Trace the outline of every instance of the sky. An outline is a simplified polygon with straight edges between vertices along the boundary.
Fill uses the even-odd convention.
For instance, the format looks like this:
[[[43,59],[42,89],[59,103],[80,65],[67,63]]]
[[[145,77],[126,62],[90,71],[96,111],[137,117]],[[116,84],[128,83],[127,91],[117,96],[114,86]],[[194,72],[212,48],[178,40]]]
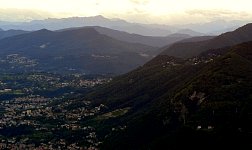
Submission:
[[[24,21],[37,20],[49,18],[61,18],[77,16],[83,17],[101,15],[110,18],[120,18],[131,22],[148,23],[167,24],[209,22],[215,20],[252,20],[252,0],[0,0],[0,21]]]

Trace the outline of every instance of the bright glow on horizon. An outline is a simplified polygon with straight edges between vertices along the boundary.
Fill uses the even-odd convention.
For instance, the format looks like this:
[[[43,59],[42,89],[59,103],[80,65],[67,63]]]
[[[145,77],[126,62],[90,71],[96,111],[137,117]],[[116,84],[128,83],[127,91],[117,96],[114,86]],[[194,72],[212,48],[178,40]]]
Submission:
[[[120,18],[135,22],[154,23],[158,22],[161,23],[184,22],[193,21],[207,21],[215,19],[233,20],[244,19],[252,19],[252,0],[0,0],[0,21],[4,18],[8,20],[8,14],[15,13],[15,10],[19,12],[24,11],[34,12],[42,18],[55,17],[86,16],[102,15],[111,18]],[[32,17],[26,12],[22,17],[17,17],[13,19],[22,20],[36,19],[36,15]]]

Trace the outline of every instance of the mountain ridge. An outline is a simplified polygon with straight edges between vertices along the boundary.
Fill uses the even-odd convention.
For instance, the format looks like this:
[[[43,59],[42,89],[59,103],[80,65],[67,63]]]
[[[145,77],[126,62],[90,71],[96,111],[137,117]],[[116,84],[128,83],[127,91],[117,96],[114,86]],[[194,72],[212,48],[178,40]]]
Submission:
[[[163,51],[161,54],[184,58],[188,58],[199,55],[201,53],[206,50],[213,49],[235,45],[240,43],[252,40],[252,35],[251,31],[252,27],[252,24],[250,23],[235,30],[231,32],[224,33],[212,39],[204,41],[196,42],[192,42],[176,43],[172,45]]]
[[[157,52],[154,47],[138,44],[123,42],[101,34],[92,28],[86,28],[84,29],[68,30],[60,32],[51,31],[46,29],[42,29],[37,31],[7,38],[0,40],[1,56],[4,57],[13,54],[17,54],[21,57],[28,57],[26,58],[37,60],[39,64],[35,68],[37,67],[45,71],[56,71],[63,72],[72,69],[80,70],[84,73],[112,73],[118,74],[119,73],[123,73],[140,65],[153,57]],[[127,63],[127,59],[132,61],[128,62]]]
[[[192,37],[191,36],[186,34],[172,34],[168,36],[162,37],[164,36],[145,36],[133,33],[129,33],[121,31],[103,27],[97,26],[88,26],[88,27],[70,28],[56,31],[59,32],[67,30],[72,30],[84,28],[93,28],[101,34],[103,34],[113,38],[119,40],[132,43],[138,43],[150,46],[157,47],[161,47],[167,45],[169,45],[178,41],[188,38]]]
[[[0,30],[0,40],[5,38],[17,35],[28,33],[28,31],[18,30],[9,30],[5,31],[1,29]]]
[[[50,18],[42,20],[34,20],[30,22],[0,22],[0,27],[6,30],[10,29],[14,29],[21,30],[19,29],[30,31],[38,30],[44,28],[52,30],[57,30],[67,28],[77,27],[90,26],[101,26],[117,30],[148,36],[167,36],[174,33],[181,32],[178,30],[185,30],[190,31],[191,36],[201,36],[202,34],[207,35],[216,35],[220,34],[224,32],[230,31],[241,25],[245,24],[244,21],[228,21],[230,22],[222,21],[215,21],[202,24],[195,24],[175,25],[171,25],[149,24],[133,23],[120,19],[109,19],[104,17],[100,15],[101,16],[81,17],[75,17],[56,19],[58,18]],[[219,29],[218,32],[214,30]]]

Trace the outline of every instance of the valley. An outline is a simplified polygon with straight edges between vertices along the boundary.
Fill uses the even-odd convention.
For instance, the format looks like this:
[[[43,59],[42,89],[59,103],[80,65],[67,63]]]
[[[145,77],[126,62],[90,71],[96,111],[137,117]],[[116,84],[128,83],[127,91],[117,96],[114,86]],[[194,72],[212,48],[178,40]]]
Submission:
[[[91,17],[52,18],[22,22],[0,22],[0,40],[0,149],[45,149],[52,150],[56,149],[85,150],[141,150],[172,149],[251,149],[252,127],[252,23],[240,25],[247,21],[213,21],[196,24],[172,25],[133,23],[120,19],[109,19],[99,15]],[[144,7],[148,2],[130,1]]]
[[[31,73],[27,74],[1,74],[0,77],[0,99],[1,97],[0,106],[0,135],[0,149],[48,149],[50,148],[55,149],[71,148],[78,149],[82,147],[83,149],[92,148],[96,148],[101,143],[96,134],[96,129],[87,123],[85,123],[85,120],[96,117],[105,106],[101,104],[99,107],[91,106],[90,101],[78,97],[89,91],[92,87],[110,82],[112,78],[103,76],[85,76],[77,74],[64,76],[46,73]]]

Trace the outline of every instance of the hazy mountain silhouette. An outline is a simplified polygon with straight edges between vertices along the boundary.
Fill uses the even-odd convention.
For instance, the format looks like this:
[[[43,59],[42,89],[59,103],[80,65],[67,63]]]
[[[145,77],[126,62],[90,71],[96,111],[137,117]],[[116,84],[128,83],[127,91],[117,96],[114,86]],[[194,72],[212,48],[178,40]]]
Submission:
[[[133,43],[139,43],[155,47],[161,47],[167,45],[169,45],[181,40],[188,38],[192,37],[191,36],[187,34],[172,34],[168,36],[162,37],[148,36],[144,36],[137,34],[132,34],[125,32],[120,31],[102,27],[96,26],[95,25],[94,29],[100,33],[122,41]]]
[[[187,34],[193,36],[202,36],[205,34],[198,32],[194,31],[190,29],[183,29],[179,30],[175,33]]]
[[[45,28],[49,30],[57,30],[67,28],[77,27],[92,26],[100,26],[127,32],[132,33],[140,34],[140,35],[161,36],[166,36],[172,33],[170,32],[168,27],[166,29],[147,25],[134,23],[130,23],[120,19],[108,19],[102,16],[95,16],[93,17],[75,17],[58,19],[52,18],[47,19],[43,20],[35,20],[30,22],[10,23],[6,23],[2,22],[2,26],[0,22],[0,27],[6,30],[9,29],[18,29],[30,31],[35,30],[39,30]]]
[[[189,29],[202,33],[204,33],[210,35],[217,35],[230,31],[234,30],[239,27],[245,25],[248,21],[237,20],[229,21],[220,20],[216,20],[214,21],[213,21],[205,23],[195,23],[182,25],[178,25],[178,28],[182,28]]]
[[[78,27],[91,26],[98,26],[105,27],[117,30],[148,36],[167,36],[171,34],[176,33],[188,34],[192,36],[197,36],[213,34],[216,35],[232,30],[246,23],[243,21],[230,21],[228,22],[220,20],[215,21],[207,23],[203,23],[180,25],[167,25],[151,24],[131,23],[121,19],[109,19],[102,16],[95,16],[91,17],[74,17],[57,19],[55,18],[51,18],[43,20],[36,20],[29,22],[0,22],[0,28],[7,30],[11,29],[32,31],[39,30],[45,28],[51,30],[58,30],[66,28]]]
[[[0,30],[0,39],[1,39],[13,36],[22,34],[27,33],[28,33],[28,31],[18,30],[9,30],[5,31],[1,29]]]

